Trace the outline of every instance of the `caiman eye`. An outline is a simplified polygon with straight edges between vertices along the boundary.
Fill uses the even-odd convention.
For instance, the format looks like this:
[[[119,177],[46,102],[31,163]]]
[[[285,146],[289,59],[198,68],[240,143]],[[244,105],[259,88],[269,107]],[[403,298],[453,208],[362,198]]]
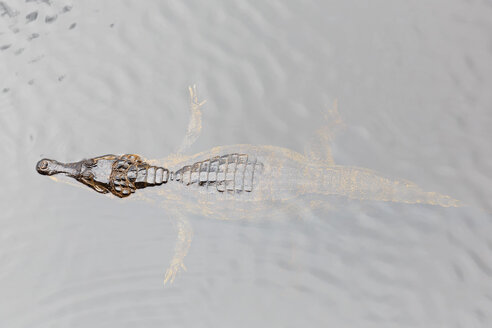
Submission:
[[[94,166],[96,163],[97,162],[93,159],[89,159],[84,161],[85,166],[90,167]]]

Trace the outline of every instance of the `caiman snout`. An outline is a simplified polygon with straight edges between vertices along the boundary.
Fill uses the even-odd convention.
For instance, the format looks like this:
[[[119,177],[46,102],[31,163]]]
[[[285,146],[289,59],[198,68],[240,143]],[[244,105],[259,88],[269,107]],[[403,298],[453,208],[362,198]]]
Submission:
[[[62,173],[72,177],[77,177],[80,173],[80,164],[76,163],[70,163],[66,164],[58,162],[54,160],[48,159],[42,159],[37,163],[36,168],[39,174],[51,176],[52,175]]]

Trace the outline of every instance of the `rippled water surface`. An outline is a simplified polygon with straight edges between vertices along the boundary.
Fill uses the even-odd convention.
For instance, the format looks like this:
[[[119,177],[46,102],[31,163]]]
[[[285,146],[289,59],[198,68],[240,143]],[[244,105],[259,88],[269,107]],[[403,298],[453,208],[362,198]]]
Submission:
[[[0,137],[2,184],[0,191],[0,327],[491,327],[492,321],[492,4],[488,1],[318,1],[126,1],[0,0]],[[87,188],[58,183],[37,174],[33,167],[42,156],[70,162],[107,153],[137,153],[149,158],[161,158],[176,150],[185,133],[189,116],[187,87],[196,83],[199,97],[208,101],[203,107],[203,133],[188,153],[200,152],[219,145],[243,143],[276,145],[302,152],[320,123],[323,113],[336,99],[343,122],[331,145],[336,164],[362,167],[415,182],[424,189],[452,196],[467,206],[458,208],[351,200],[340,197],[305,196],[284,204],[273,204],[269,212],[243,220],[217,220],[172,208],[188,218],[194,230],[193,242],[185,262],[188,271],[179,273],[174,283],[163,286],[164,273],[173,255],[177,224],[171,210],[150,202],[99,195]],[[235,212],[223,214],[234,219]]]

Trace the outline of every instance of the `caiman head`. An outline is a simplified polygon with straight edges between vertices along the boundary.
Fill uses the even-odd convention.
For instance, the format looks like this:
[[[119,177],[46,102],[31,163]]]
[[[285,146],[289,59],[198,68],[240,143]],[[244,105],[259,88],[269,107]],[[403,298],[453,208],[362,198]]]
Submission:
[[[36,166],[38,173],[49,176],[57,174],[63,174],[73,178],[100,193],[106,193],[110,192],[115,195],[122,198],[128,196],[132,193],[139,187],[136,174],[140,170],[145,170],[150,166],[142,162],[138,155],[124,155],[120,156],[112,155],[106,155],[71,163],[63,163],[50,159],[43,159],[38,162]]]

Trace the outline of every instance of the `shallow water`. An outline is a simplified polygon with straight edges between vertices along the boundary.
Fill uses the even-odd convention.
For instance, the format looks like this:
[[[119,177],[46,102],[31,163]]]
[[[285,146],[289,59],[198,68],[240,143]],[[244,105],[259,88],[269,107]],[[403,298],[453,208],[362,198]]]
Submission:
[[[492,115],[492,6],[485,2],[451,0],[416,3],[402,1],[361,3],[357,1],[269,1],[260,5],[238,1],[139,2],[135,1],[0,1],[0,145],[2,152],[3,187],[0,192],[0,327],[288,327],[310,326],[379,327],[489,327],[492,322],[492,170],[491,133]],[[189,116],[187,87],[196,83],[199,97],[208,101],[203,107],[203,133],[188,153],[203,151],[218,145],[242,143],[276,145],[303,152],[326,109],[336,100],[344,123],[331,144],[336,164],[362,167],[415,182],[424,189],[450,195],[468,205],[460,208],[348,200],[342,197],[306,196],[284,205],[274,204],[267,214],[247,220],[216,220],[198,215],[187,215],[194,229],[193,242],[185,262],[188,271],[180,273],[172,285],[162,285],[164,273],[172,257],[176,237],[175,220],[170,210],[145,201],[108,198],[91,190],[55,182],[37,174],[33,166],[42,156],[70,162],[107,153],[137,153],[149,158],[161,158],[176,150],[185,133]]]

